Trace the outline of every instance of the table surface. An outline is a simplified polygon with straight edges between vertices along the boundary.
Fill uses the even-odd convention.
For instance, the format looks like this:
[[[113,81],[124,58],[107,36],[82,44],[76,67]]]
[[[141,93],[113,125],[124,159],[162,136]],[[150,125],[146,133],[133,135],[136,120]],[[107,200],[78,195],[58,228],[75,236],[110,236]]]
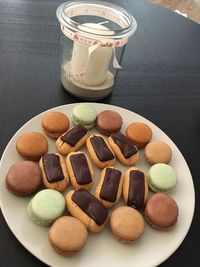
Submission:
[[[163,130],[177,145],[183,154],[192,172],[196,194],[196,207],[199,203],[200,184],[199,173],[199,153],[200,147],[199,143],[200,129],[200,25],[196,24],[181,16],[143,1],[132,0],[114,1],[128,10],[134,15],[138,23],[138,28],[133,38],[129,41],[123,61],[123,68],[119,73],[113,94],[100,102],[121,106],[140,114],[150,120]],[[65,92],[60,83],[60,72],[59,59],[60,39],[59,26],[55,14],[56,8],[62,2],[57,0],[0,0],[0,133],[0,156],[11,137],[23,124],[36,115],[47,109],[63,104],[79,102],[81,101]],[[17,240],[7,226],[2,214],[0,214],[0,266],[46,266],[27,251]],[[173,266],[197,266],[199,259],[197,251],[198,239],[200,235],[199,217],[196,211],[192,225],[185,240],[174,254],[160,266],[162,267]]]

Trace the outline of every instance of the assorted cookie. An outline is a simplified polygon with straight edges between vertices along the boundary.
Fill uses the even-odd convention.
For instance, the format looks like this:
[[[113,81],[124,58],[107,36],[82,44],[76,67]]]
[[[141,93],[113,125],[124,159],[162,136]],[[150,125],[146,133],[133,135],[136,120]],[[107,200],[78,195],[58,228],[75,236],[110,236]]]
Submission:
[[[79,220],[71,216],[62,216],[55,221],[51,227],[49,231],[48,238],[49,236],[49,242],[56,252],[63,256],[70,256],[76,253],[82,249],[85,245],[87,241],[88,233],[86,228],[84,224]]]
[[[41,187],[42,183],[42,175],[41,171],[39,167],[35,162],[27,161],[23,161],[13,164],[9,169],[6,178],[6,185],[9,191],[13,193],[18,196],[26,196],[30,195],[35,192]]]
[[[175,171],[170,165],[163,163],[157,163],[152,166],[147,174],[148,181],[149,187],[152,191],[157,192],[168,192],[174,188],[177,184],[178,183],[178,179],[177,175]]]
[[[162,141],[156,140],[158,141],[152,141],[146,145],[144,152],[144,155],[148,163],[149,162],[151,164],[162,163],[166,163],[166,164],[170,162],[172,155],[172,151],[169,145],[166,143]]]
[[[69,127],[69,120],[67,116],[63,113],[61,112],[53,111],[45,114],[42,119],[42,127],[45,133],[50,137],[56,139],[67,131]]]
[[[104,110],[98,114],[96,123],[96,127],[99,132],[104,135],[109,136],[114,133],[117,132],[119,132],[122,126],[123,122],[121,115],[115,111],[109,110]]]
[[[59,192],[55,190],[49,189],[46,189],[39,191],[30,201],[28,205],[28,214],[31,220],[35,223],[39,225],[46,226],[50,225],[58,218],[63,214],[65,207],[65,201],[63,195]]]
[[[114,166],[115,162],[115,156],[113,152],[105,138],[103,136],[95,134],[90,136],[89,137],[86,142],[87,149],[93,161],[98,168],[104,168],[108,166]]]
[[[109,215],[109,209],[118,203],[122,194],[126,206],[117,207],[111,214],[109,224],[113,235],[119,240],[125,243],[132,243],[143,236],[144,230],[144,217],[152,228],[160,230],[170,229],[177,222],[179,211],[176,201],[166,194],[177,185],[178,179],[175,170],[169,165],[172,155],[172,150],[166,142],[160,140],[151,141],[153,133],[149,125],[139,122],[132,122],[128,125],[123,135],[123,119],[118,112],[111,110],[104,110],[98,114],[93,106],[89,104],[77,104],[72,111],[72,122],[75,126],[69,129],[70,123],[68,116],[61,112],[54,111],[46,113],[43,117],[41,123],[44,133],[49,137],[56,139],[55,144],[58,153],[48,152],[48,142],[46,136],[38,132],[28,132],[19,136],[16,143],[16,150],[26,161],[16,163],[9,168],[5,181],[8,190],[17,196],[24,197],[37,192],[42,184],[47,188],[40,191],[34,195],[27,206],[29,218],[36,224],[44,226],[51,226],[49,232],[49,241],[55,251],[64,256],[72,255],[84,247],[87,241],[88,231],[95,233],[101,232],[107,223]],[[133,166],[138,162],[143,151],[137,151],[144,147],[144,159],[151,165],[146,175],[143,170]],[[101,170],[100,177],[96,177],[90,159]],[[123,173],[115,165],[117,160],[124,166],[131,166]],[[89,191],[93,184],[93,179],[99,179],[93,196]],[[97,133],[88,135],[88,130],[96,126],[97,131],[103,135]],[[75,189],[62,194],[70,183]],[[148,198],[148,187],[154,192],[152,196]],[[64,209],[68,211],[72,216],[63,216]],[[86,152],[80,151],[85,144]],[[39,160],[39,164],[33,162]]]
[[[143,148],[151,140],[152,136],[152,131],[150,127],[147,124],[139,122],[134,122],[130,124],[129,124],[127,128],[126,129],[126,134],[129,139],[139,148]]]
[[[175,200],[169,196],[163,193],[158,193],[154,194],[149,198],[145,207],[145,217],[147,221],[152,227],[157,229],[160,230],[168,230],[177,222],[179,211],[178,206]]]
[[[144,220],[142,216],[138,211],[133,208],[125,206],[121,206],[113,211],[110,218],[110,224],[111,230],[114,236],[115,237],[120,241],[124,243],[128,243],[128,244],[132,243],[137,240],[143,235],[145,226],[144,225]]]
[[[90,129],[94,127],[95,126],[96,116],[97,118],[97,113],[95,109],[92,105],[84,104],[79,104],[74,107],[72,111],[72,121],[74,125],[82,125],[88,129]]]
[[[146,177],[144,172],[136,168],[132,167],[133,168],[128,169],[125,174],[124,177],[123,190],[123,194],[124,200],[127,205],[136,209],[142,209],[144,206],[146,202],[148,195],[148,185]]]
[[[63,192],[67,187],[69,183],[69,180],[64,160],[63,160],[62,156],[57,153],[47,153],[40,159],[39,164],[42,172],[43,180],[43,184],[49,189],[54,189],[58,191]]]
[[[95,233],[102,231],[106,222],[108,218],[108,211],[100,201],[96,199],[93,195],[86,190],[82,189],[76,189],[78,190],[73,190],[68,193],[67,193],[66,197],[65,197],[67,210],[76,218],[83,222],[88,230]]]
[[[94,173],[91,162],[90,161],[87,155],[83,152],[79,151],[80,152],[72,152],[67,156],[66,160],[66,164],[72,186],[76,189],[83,188],[87,190],[92,186],[93,179]]]
[[[70,130],[59,137],[56,142],[57,151],[64,155],[68,155],[70,152],[74,152],[81,148],[85,143],[87,138],[87,128],[81,125],[78,125],[74,127],[70,129]]]
[[[109,208],[116,204],[119,200],[121,196],[123,183],[123,179],[121,171],[113,167],[107,167],[102,170],[98,185],[97,185],[95,193],[95,197],[107,208]]]
[[[137,148],[126,136],[119,132],[113,134],[108,138],[108,142],[113,151],[120,162],[126,166],[130,166],[135,164],[139,159],[139,153]]]
[[[42,134],[38,132],[28,132],[19,136],[16,143],[16,149],[17,151],[24,159],[32,161],[39,161],[42,156],[48,151],[48,142],[45,136]]]

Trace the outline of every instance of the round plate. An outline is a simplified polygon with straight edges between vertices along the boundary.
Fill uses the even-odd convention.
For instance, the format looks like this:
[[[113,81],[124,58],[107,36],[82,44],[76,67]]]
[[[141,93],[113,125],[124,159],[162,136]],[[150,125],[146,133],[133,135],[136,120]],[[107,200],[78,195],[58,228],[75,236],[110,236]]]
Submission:
[[[111,109],[120,113],[123,119],[123,125],[122,132],[124,132],[129,123],[136,121],[147,123],[151,128],[153,132],[153,140],[159,139],[168,143],[172,149],[173,155],[170,164],[176,170],[179,180],[177,187],[169,194],[177,201],[180,213],[177,224],[169,231],[160,231],[152,229],[148,224],[145,224],[145,232],[141,239],[131,245],[125,245],[116,240],[112,235],[108,226],[100,234],[90,234],[88,240],[87,245],[77,254],[72,257],[63,257],[54,252],[48,241],[48,227],[42,227],[34,224],[28,217],[26,208],[30,198],[24,198],[16,197],[7,190],[5,184],[5,177],[10,166],[16,162],[23,160],[16,151],[15,147],[17,138],[24,132],[33,131],[37,131],[42,132],[41,124],[41,120],[45,112],[35,117],[25,124],[13,137],[8,144],[2,156],[0,168],[0,194],[1,208],[6,221],[11,230],[24,247],[39,259],[50,266],[60,267],[65,266],[76,267],[81,266],[85,267],[102,266],[112,266],[141,267],[156,266],[168,258],[179,246],[185,237],[190,227],[193,215],[195,202],[193,182],[190,171],[184,158],[176,146],[165,133],[156,126],[146,119],[135,113],[119,107],[109,105],[93,103],[88,103],[94,106],[97,112],[107,109]],[[72,108],[78,104],[69,104],[50,109],[56,111],[60,111],[71,117]],[[146,172],[150,167],[144,159],[142,149],[140,152],[141,160],[135,165]],[[94,167],[95,173],[93,189],[94,190],[101,171]],[[49,138],[49,151],[55,151],[55,141]],[[117,166],[122,172],[127,169],[118,162]],[[123,204],[122,200],[119,205]]]

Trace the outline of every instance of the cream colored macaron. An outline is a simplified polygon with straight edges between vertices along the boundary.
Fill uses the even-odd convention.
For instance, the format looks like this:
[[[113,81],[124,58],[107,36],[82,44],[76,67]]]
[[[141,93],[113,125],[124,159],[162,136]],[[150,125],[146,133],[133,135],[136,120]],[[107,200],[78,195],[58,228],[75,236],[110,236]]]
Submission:
[[[113,234],[118,240],[123,242],[126,243],[131,243],[137,240],[143,235],[144,231],[144,220],[142,216],[138,211],[133,208],[125,206],[123,206],[114,210],[110,218],[110,226]]]
[[[49,231],[49,241],[53,248],[60,254],[64,256],[68,256],[72,255],[77,252],[86,244],[87,240],[88,233],[86,228],[84,224],[79,220],[73,217],[69,216],[62,216],[54,222]]]
[[[158,141],[152,141],[146,145],[144,154],[146,159],[150,164],[163,163],[169,163],[171,159],[172,155],[172,151],[169,145],[166,143],[162,141],[156,140]]]

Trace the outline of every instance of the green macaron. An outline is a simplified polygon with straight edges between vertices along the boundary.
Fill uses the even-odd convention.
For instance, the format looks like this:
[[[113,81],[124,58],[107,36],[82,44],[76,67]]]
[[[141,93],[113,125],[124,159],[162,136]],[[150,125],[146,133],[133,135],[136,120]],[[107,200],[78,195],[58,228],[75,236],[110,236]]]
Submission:
[[[74,125],[76,125],[80,124],[84,126],[88,129],[90,129],[94,127],[96,118],[97,117],[97,113],[95,109],[92,105],[86,104],[79,104],[73,108],[72,115],[72,121]]]
[[[55,190],[49,189],[44,189],[36,194],[31,200],[28,205],[28,213],[32,221],[37,224],[40,225],[44,226],[52,224],[56,219],[62,215],[65,208],[65,201],[63,195],[59,192]]]
[[[157,163],[152,166],[147,174],[148,181],[149,187],[152,191],[157,192],[167,192],[174,188],[177,184],[178,180],[175,170],[169,165],[164,163]]]

